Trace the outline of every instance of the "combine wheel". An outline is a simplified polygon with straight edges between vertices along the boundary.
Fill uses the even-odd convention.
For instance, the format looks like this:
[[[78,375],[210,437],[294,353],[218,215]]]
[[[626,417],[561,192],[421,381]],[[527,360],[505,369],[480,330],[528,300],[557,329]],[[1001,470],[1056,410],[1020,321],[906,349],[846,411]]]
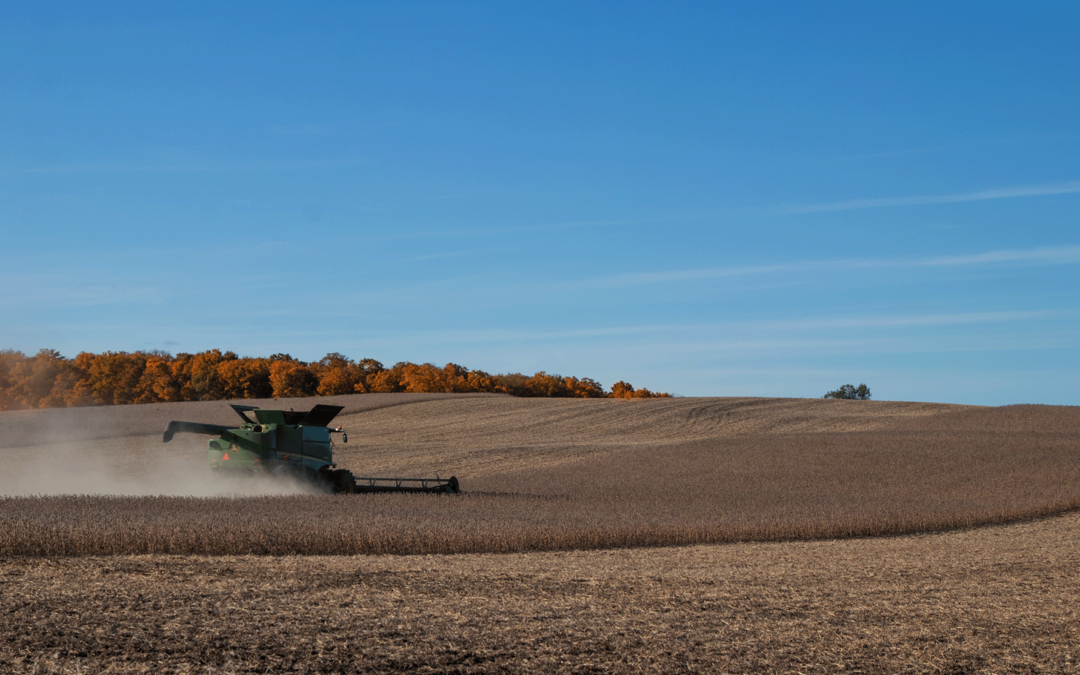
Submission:
[[[351,494],[355,492],[356,488],[356,481],[353,475],[349,470],[338,470],[330,471],[330,480],[334,493],[340,493]]]

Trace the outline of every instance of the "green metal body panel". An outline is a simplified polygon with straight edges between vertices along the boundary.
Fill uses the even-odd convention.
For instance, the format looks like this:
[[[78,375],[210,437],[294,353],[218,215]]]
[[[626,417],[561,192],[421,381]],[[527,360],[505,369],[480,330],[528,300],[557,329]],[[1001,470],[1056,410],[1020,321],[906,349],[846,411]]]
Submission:
[[[208,441],[208,459],[211,469],[217,472],[253,472],[292,473],[312,477],[320,471],[334,466],[330,431],[327,427],[284,424],[281,411],[261,410],[254,411],[261,423],[265,419],[268,423],[248,424],[223,432],[219,437]],[[269,422],[277,417],[282,422]]]
[[[264,409],[255,409],[251,411],[256,417],[259,423],[264,424],[285,424],[286,420],[285,421],[284,411]]]

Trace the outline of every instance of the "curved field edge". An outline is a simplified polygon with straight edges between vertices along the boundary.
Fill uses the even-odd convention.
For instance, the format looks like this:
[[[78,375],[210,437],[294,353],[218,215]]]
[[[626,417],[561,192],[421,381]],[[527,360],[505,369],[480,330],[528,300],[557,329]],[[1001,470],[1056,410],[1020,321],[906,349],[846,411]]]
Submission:
[[[875,520],[871,518],[809,524],[802,522],[765,522],[742,526],[625,524],[572,527],[539,525],[532,527],[462,527],[452,518],[425,518],[421,527],[398,523],[355,529],[356,517],[348,512],[322,510],[318,520],[282,523],[282,518],[259,517],[260,498],[235,500],[218,498],[204,499],[196,505],[154,501],[198,498],[55,497],[5,499],[0,505],[8,515],[0,531],[0,557],[68,557],[125,555],[249,555],[284,556],[495,554],[649,548],[694,545],[829,540],[926,534],[1010,524],[1080,511],[1080,500],[1066,504],[1053,504],[1010,513],[961,514]],[[320,507],[305,499],[299,503],[290,503],[298,498],[275,498],[287,500],[273,510]],[[123,524],[113,522],[117,510],[140,510],[142,515],[123,518]],[[39,517],[16,515],[17,523],[11,523],[10,514],[32,509]],[[47,522],[46,518],[61,518],[63,522]],[[168,518],[159,517],[167,509]]]

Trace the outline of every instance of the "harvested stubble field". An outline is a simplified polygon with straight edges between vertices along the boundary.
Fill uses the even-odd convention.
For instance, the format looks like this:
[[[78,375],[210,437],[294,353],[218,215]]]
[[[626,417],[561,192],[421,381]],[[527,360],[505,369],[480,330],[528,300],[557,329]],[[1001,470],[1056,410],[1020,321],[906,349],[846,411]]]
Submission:
[[[1080,673],[1080,513],[1038,521],[941,534],[884,538],[541,553],[416,556],[129,556],[5,559],[0,567],[0,672],[17,674],[162,674],[427,672],[432,673],[724,673]]]
[[[922,532],[1003,522],[1061,512],[1080,506],[1080,408],[1017,406],[993,409],[917,404],[819,400],[683,399],[651,401],[518,399],[490,396],[425,400],[341,417],[354,442],[338,447],[338,463],[367,475],[458,475],[469,494],[459,496],[266,494],[244,498],[183,496],[187,485],[198,482],[200,490],[237,490],[236,485],[214,486],[205,479],[203,437],[186,436],[190,472],[171,471],[175,496],[46,496],[6,498],[0,504],[0,555],[196,554],[201,555],[290,554],[313,555],[512,552],[822,538]],[[139,485],[138,470],[179,451],[155,434],[77,443],[87,455],[127,469],[126,483]],[[56,469],[36,469],[47,487],[79,492],[86,473],[64,478]],[[54,447],[6,449],[20,457],[48,458]],[[153,477],[138,492],[161,488],[161,477]]]
[[[34,414],[0,414],[0,459],[10,468],[0,493],[28,495],[0,500],[0,673],[173,672],[177,673],[429,671],[434,672],[837,672],[1077,672],[1080,514],[966,531],[869,539],[829,539],[857,535],[915,533],[1024,519],[1080,507],[1080,410],[1024,405],[996,409],[908,403],[757,399],[686,399],[639,401],[526,400],[495,396],[385,399],[357,397],[342,419],[352,442],[337,449],[340,465],[368,475],[458,475],[469,494],[453,497],[395,495],[338,497],[298,494],[221,497],[204,485],[204,436],[162,446],[158,418],[216,422],[176,404],[132,411],[105,436],[80,441],[60,411],[51,411],[49,432],[34,433]],[[114,496],[62,496],[73,486],[94,486]],[[660,546],[736,541],[727,545]]]

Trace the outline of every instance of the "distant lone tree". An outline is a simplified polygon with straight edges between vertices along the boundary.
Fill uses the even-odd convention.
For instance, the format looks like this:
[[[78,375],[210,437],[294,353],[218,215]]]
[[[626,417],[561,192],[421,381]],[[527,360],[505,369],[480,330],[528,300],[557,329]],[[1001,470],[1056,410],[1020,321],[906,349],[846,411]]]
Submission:
[[[839,399],[868,400],[871,398],[871,393],[866,384],[860,384],[857,388],[850,384],[846,384],[836,390],[824,394],[823,398],[830,399]]]

